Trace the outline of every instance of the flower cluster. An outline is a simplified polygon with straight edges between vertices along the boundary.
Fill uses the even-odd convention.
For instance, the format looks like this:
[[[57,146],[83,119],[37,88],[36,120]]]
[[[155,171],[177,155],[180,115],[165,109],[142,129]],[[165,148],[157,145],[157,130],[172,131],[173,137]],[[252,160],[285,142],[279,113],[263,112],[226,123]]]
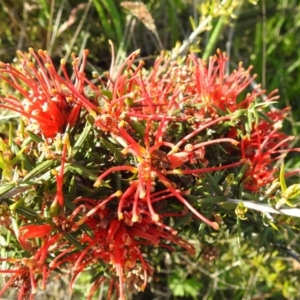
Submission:
[[[0,63],[0,79],[10,87],[12,94],[0,96],[0,107],[20,113],[22,118],[16,135],[1,141],[0,154],[2,181],[0,189],[1,209],[1,234],[11,234],[16,256],[1,257],[3,267],[0,272],[6,274],[6,282],[0,291],[0,297],[12,286],[19,291],[19,299],[34,298],[38,285],[45,290],[48,277],[55,272],[69,273],[72,269],[70,291],[79,274],[88,269],[98,273],[88,296],[89,300],[103,282],[108,282],[108,298],[116,292],[121,300],[126,297],[126,288],[143,291],[156,268],[152,263],[150,249],[166,249],[173,252],[183,249],[193,256],[196,251],[193,245],[179,236],[185,228],[181,221],[206,224],[206,231],[217,230],[226,223],[226,215],[220,217],[219,205],[228,197],[235,198],[243,189],[253,194],[262,190],[277,177],[274,165],[287,151],[292,138],[279,131],[286,112],[270,107],[277,97],[272,94],[260,100],[264,92],[259,89],[246,94],[245,90],[253,79],[249,69],[245,70],[241,65],[232,74],[225,74],[227,56],[219,51],[207,64],[192,55],[188,56],[184,64],[178,64],[162,57],[156,60],[151,70],[147,72],[143,67],[143,61],[134,66],[138,51],[131,54],[122,65],[116,68],[112,65],[111,70],[100,77],[94,76],[99,85],[84,73],[88,51],[84,51],[81,58],[73,57],[73,80],[68,74],[63,60],[60,76],[47,52],[30,49],[28,55],[19,52],[22,62],[18,68],[8,64]],[[10,254],[11,243],[3,246]]]

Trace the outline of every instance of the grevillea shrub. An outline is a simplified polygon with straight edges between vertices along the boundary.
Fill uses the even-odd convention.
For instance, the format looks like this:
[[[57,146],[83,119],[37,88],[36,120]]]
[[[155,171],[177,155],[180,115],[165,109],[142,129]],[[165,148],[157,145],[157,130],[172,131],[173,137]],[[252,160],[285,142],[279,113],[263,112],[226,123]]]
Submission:
[[[19,65],[0,63],[0,79],[10,94],[2,94],[0,106],[20,114],[19,128],[10,131],[7,138],[0,141],[0,155],[1,179],[0,194],[1,234],[6,242],[2,244],[1,270],[5,283],[0,290],[0,297],[11,287],[17,290],[19,299],[33,299],[38,289],[45,289],[49,280],[60,274],[70,274],[70,293],[77,277],[84,271],[93,272],[93,283],[87,296],[89,300],[101,285],[107,285],[107,298],[114,297],[125,300],[126,294],[144,290],[157,268],[151,252],[154,248],[157,253],[183,251],[195,256],[197,249],[186,239],[197,231],[186,231],[185,224],[201,226],[203,235],[209,235],[219,230],[226,229],[228,224],[238,218],[246,220],[247,206],[241,199],[243,195],[269,205],[271,213],[278,201],[284,205],[298,193],[298,185],[294,185],[287,197],[283,175],[279,181],[277,164],[290,149],[291,137],[279,131],[289,109],[277,110],[274,105],[276,92],[266,95],[259,89],[250,91],[249,86],[253,79],[249,70],[240,66],[230,74],[225,73],[227,59],[225,54],[219,52],[206,63],[192,55],[188,56],[183,64],[159,56],[150,70],[144,69],[142,62],[135,64],[139,51],[131,54],[122,65],[106,73],[89,78],[85,73],[88,51],[84,51],[79,58],[73,56],[73,76],[67,72],[65,61],[61,61],[60,75],[46,51],[29,49],[29,54],[19,53],[20,61]],[[264,215],[264,211],[257,210],[257,216]],[[269,189],[271,184],[275,184],[275,188]]]

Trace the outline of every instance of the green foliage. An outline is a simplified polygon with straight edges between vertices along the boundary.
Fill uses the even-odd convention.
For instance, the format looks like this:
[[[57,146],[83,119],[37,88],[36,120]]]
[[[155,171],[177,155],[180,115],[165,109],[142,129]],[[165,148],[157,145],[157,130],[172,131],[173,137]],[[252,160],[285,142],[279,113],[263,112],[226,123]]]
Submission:
[[[169,288],[173,291],[173,295],[176,297],[189,297],[193,299],[197,299],[198,293],[198,292],[202,287],[197,278],[187,278],[183,279],[180,277],[185,275],[178,272],[177,274],[174,274],[174,276],[170,278],[170,283]]]
[[[120,43],[122,39],[122,28],[121,17],[120,13],[119,13],[114,1],[110,0],[93,0],[100,22],[101,25],[103,29],[105,37],[114,41],[115,43],[120,44]]]

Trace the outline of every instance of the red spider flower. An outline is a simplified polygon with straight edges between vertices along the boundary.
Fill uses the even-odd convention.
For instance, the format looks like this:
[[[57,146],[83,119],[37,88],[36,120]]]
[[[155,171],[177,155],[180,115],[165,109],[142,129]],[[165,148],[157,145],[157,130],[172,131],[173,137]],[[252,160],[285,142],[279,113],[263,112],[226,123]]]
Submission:
[[[0,63],[0,79],[5,80],[13,90],[20,93],[21,97],[21,101],[11,94],[4,97],[0,97],[1,102],[0,107],[6,108],[19,113],[25,118],[27,129],[36,133],[41,133],[46,138],[54,138],[59,134],[64,133],[67,126],[73,127],[78,119],[82,106],[92,113],[98,108],[88,100],[84,92],[85,85],[93,86],[85,77],[84,70],[88,53],[87,49],[83,52],[81,65],[79,65],[79,59],[73,55],[73,69],[75,77],[74,82],[70,79],[67,73],[64,60],[61,61],[61,68],[63,73],[63,77],[58,74],[50,57],[46,51],[39,50],[37,55],[31,47],[28,52],[34,57],[35,62],[31,61],[28,56],[19,51],[18,54],[22,57],[23,61],[21,71],[9,64]],[[56,174],[57,180],[57,193],[54,203],[54,207],[58,205],[62,206],[64,202],[62,191],[63,181],[64,166],[66,158],[67,142],[64,142],[62,153],[60,173]],[[65,141],[67,136],[64,136]]]
[[[75,204],[82,203],[77,210],[77,214],[81,208],[87,209],[88,213],[73,224],[73,230],[83,223],[87,225],[93,233],[93,237],[85,233],[82,234],[79,240],[81,244],[86,246],[83,250],[79,251],[73,246],[69,247],[59,247],[61,253],[57,255],[51,264],[51,268],[63,268],[64,265],[72,265],[74,274],[71,283],[71,288],[77,276],[85,269],[90,266],[95,266],[98,260],[105,263],[109,266],[107,271],[113,276],[117,278],[119,299],[125,299],[125,284],[131,291],[133,287],[139,290],[144,290],[147,284],[148,279],[153,273],[153,268],[146,260],[142,252],[143,246],[159,247],[163,247],[171,251],[176,250],[168,243],[170,242],[185,249],[191,254],[195,254],[195,250],[189,243],[178,237],[176,231],[160,222],[156,222],[151,218],[151,214],[141,209],[139,211],[139,218],[136,222],[132,222],[132,214],[126,210],[123,210],[123,220],[119,219],[114,211],[106,207],[106,203],[110,201],[110,197],[98,203],[91,199],[83,198],[79,198],[74,201]],[[104,281],[104,277],[95,282],[94,286],[91,291],[90,298],[97,285]],[[156,201],[164,197],[161,195],[157,195]],[[76,213],[73,213],[69,223],[75,217]]]
[[[8,288],[15,287],[18,291],[18,300],[28,299],[28,296],[30,300],[34,299],[34,293],[32,293],[32,286],[36,286],[36,279],[34,278],[33,271],[26,265],[30,263],[29,259],[16,260],[18,259],[6,259],[4,260],[13,264],[9,270],[0,270],[0,273],[4,273],[9,275],[4,276],[7,278],[6,282],[0,291],[0,297],[6,292]],[[3,261],[3,259],[0,260]]]
[[[209,144],[215,144],[224,142],[237,143],[232,139],[218,139],[187,146],[184,151],[180,151],[181,146],[188,140],[191,139],[205,129],[219,122],[230,119],[230,117],[223,117],[212,121],[210,120],[207,121],[203,120],[203,124],[175,144],[162,141],[168,122],[166,114],[165,118],[161,120],[158,125],[154,125],[152,117],[148,119],[144,134],[144,143],[145,147],[141,146],[139,141],[134,139],[121,124],[118,127],[119,135],[112,134],[115,139],[124,147],[123,153],[131,153],[137,161],[137,166],[124,165],[113,167],[101,174],[94,185],[99,186],[104,178],[112,172],[121,171],[128,171],[136,174],[138,179],[131,184],[124,194],[128,195],[135,194],[134,198],[135,205],[133,205],[132,220],[135,223],[138,219],[137,202],[141,199],[146,199],[149,211],[155,221],[159,221],[159,215],[154,212],[150,199],[156,179],[163,183],[171,193],[200,219],[214,228],[218,229],[218,224],[210,221],[193,208],[176,189],[176,185],[166,178],[165,174],[195,174],[220,170],[233,167],[240,165],[240,162],[222,166],[189,170],[165,170],[180,166],[199,150]],[[155,133],[155,139],[153,147],[150,144],[150,137],[151,127],[158,127]],[[168,147],[172,150],[167,154],[157,149],[162,146]],[[120,219],[122,219],[122,197],[121,197],[118,210]]]
[[[191,105],[193,104],[195,108],[189,113],[196,113],[204,116],[208,113],[212,118],[219,115],[219,111],[233,113],[239,109],[248,108],[251,103],[259,96],[265,93],[265,91],[259,89],[253,91],[245,96],[243,100],[238,98],[253,80],[255,76],[250,75],[251,67],[246,70],[239,64],[238,69],[229,74],[226,73],[226,66],[228,59],[225,54],[218,50],[218,54],[210,57],[208,65],[204,62],[193,55],[189,56],[186,62],[187,70],[189,73],[185,92],[190,94],[191,98],[185,103]],[[265,100],[270,102],[270,99]]]
[[[19,92],[21,96],[21,101],[12,95],[8,95],[0,97],[2,102],[1,107],[6,108],[19,113],[26,118],[27,129],[37,133],[41,132],[46,137],[54,138],[57,133],[63,133],[68,124],[71,128],[76,123],[82,105],[91,112],[96,108],[86,97],[84,91],[85,82],[86,82],[84,71],[88,50],[83,51],[82,64],[78,66],[79,60],[73,55],[73,67],[75,78],[74,83],[68,76],[65,66],[66,62],[62,60],[61,66],[64,77],[59,76],[49,55],[46,51],[39,50],[37,55],[31,47],[28,52],[35,58],[35,63],[30,60],[28,56],[19,51],[18,54],[22,57],[23,61],[21,70],[14,67],[9,64],[0,63],[0,79],[4,80],[15,92]]]
[[[245,188],[252,191],[257,191],[262,187],[272,182],[276,178],[274,174],[277,170],[272,164],[284,157],[288,151],[299,151],[299,149],[289,149],[289,142],[295,138],[287,135],[280,131],[283,121],[286,116],[286,110],[272,110],[265,115],[269,118],[269,121],[261,119],[258,124],[254,126],[249,137],[245,136],[241,142],[241,150],[242,158],[247,160],[249,164],[249,167],[245,174],[246,179]]]
[[[10,277],[0,291],[0,296],[2,296],[9,287],[16,287],[19,291],[18,299],[24,299],[30,295],[30,299],[32,299],[37,290],[37,284],[41,279],[42,283],[41,288],[45,290],[48,276],[51,271],[46,261],[49,253],[49,248],[58,242],[61,238],[61,234],[50,236],[52,230],[51,226],[47,224],[41,225],[36,225],[32,224],[21,227],[16,234],[22,248],[31,253],[31,257],[17,258],[0,258],[0,261],[6,262],[11,265],[10,269],[4,270],[0,270],[0,273],[11,274]],[[29,240],[38,238],[41,240],[41,246],[37,246],[35,240],[31,241]]]
[[[174,112],[181,109],[181,101],[178,101],[182,94],[182,86],[178,85],[174,85],[170,79],[160,78],[163,74],[162,70],[163,66],[163,59],[159,58],[155,63],[154,67],[149,76],[145,76],[141,70],[144,64],[141,60],[138,66],[133,68],[133,63],[140,51],[135,51],[126,59],[124,63],[117,67],[114,66],[114,51],[110,72],[106,73],[107,81],[102,83],[103,90],[100,90],[90,84],[90,86],[97,96],[101,96],[99,112],[100,112],[95,121],[95,126],[102,130],[104,133],[109,134],[119,135],[119,123],[125,120],[131,124],[135,124],[137,120],[146,120],[151,117],[154,120],[162,120],[185,121],[189,118],[186,117],[174,116]],[[169,113],[165,116],[166,111]]]

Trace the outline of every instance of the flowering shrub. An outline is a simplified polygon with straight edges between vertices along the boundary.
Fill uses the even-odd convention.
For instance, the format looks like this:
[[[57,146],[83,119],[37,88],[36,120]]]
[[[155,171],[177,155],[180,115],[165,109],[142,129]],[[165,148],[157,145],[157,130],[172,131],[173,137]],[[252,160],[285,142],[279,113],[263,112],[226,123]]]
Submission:
[[[45,289],[49,277],[53,272],[68,273],[72,270],[70,290],[79,274],[88,269],[96,273],[88,298],[89,300],[103,282],[108,284],[108,298],[115,294],[125,300],[126,290],[143,291],[156,269],[151,260],[150,249],[165,249],[173,253],[182,249],[192,255],[196,253],[194,245],[183,239],[184,224],[202,224],[206,233],[218,230],[234,218],[246,219],[247,207],[239,199],[243,193],[258,198],[265,194],[270,184],[276,182],[278,174],[275,165],[289,150],[290,137],[279,131],[287,112],[274,109],[275,92],[263,98],[264,92],[258,89],[246,94],[245,90],[254,78],[241,65],[231,74],[225,74],[226,55],[219,51],[207,64],[190,54],[183,65],[161,57],[157,59],[150,71],[145,70],[142,63],[134,64],[139,51],[132,53],[118,69],[89,79],[84,72],[89,51],[83,51],[81,60],[73,56],[73,79],[67,73],[65,60],[61,62],[62,75],[58,74],[47,52],[30,49],[28,55],[20,52],[21,62],[19,68],[1,62],[0,77],[12,91],[12,95],[2,95],[0,107],[20,113],[21,119],[17,132],[10,132],[8,139],[0,142],[0,163],[2,178],[0,190],[1,210],[1,234],[11,236],[3,246],[7,255],[1,258],[5,284],[0,291],[0,297],[11,287],[16,288],[20,299],[33,299],[38,287]],[[273,192],[264,199],[276,199]],[[230,201],[236,204],[223,210]]]

